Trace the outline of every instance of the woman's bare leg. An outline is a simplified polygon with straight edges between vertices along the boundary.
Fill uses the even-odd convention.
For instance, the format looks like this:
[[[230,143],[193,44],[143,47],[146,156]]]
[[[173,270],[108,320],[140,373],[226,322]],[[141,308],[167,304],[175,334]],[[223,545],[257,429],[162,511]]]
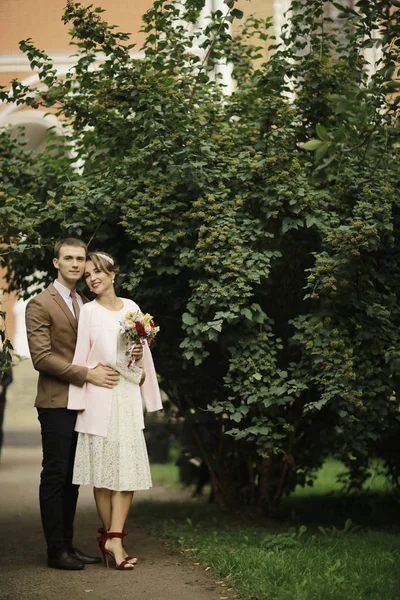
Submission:
[[[106,531],[110,529],[111,519],[111,499],[112,491],[108,489],[102,488],[98,488],[94,487],[93,491],[97,509],[100,519],[102,523],[103,527]]]
[[[133,491],[111,491],[111,516],[109,530],[111,532],[118,532],[122,533],[131,505],[133,496]],[[111,538],[106,541],[106,548],[112,552],[115,558],[117,564],[120,564],[124,560],[127,555],[123,547],[123,540],[119,538]]]

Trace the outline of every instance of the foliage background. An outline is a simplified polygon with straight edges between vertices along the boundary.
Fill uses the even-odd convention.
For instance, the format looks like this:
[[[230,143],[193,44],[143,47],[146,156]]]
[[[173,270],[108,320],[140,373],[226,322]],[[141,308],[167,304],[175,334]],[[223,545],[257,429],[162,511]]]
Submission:
[[[234,40],[229,36],[229,22],[242,16],[232,0],[226,0],[226,14],[216,11],[203,31],[195,27],[203,0],[157,1],[142,19],[146,38],[143,61],[130,58],[129,37],[104,21],[101,9],[68,2],[63,17],[81,51],[73,71],[59,79],[50,58],[28,39],[20,43],[43,83],[34,90],[13,80],[10,91],[1,90],[0,99],[54,111],[65,125],[65,136],[50,135],[47,151],[35,157],[3,130],[1,137],[0,242],[9,246],[1,256],[8,269],[10,287],[27,294],[28,282],[47,282],[53,239],[71,234],[117,256],[126,275],[124,289],[155,317],[162,331],[154,351],[162,386],[195,441],[195,448],[210,468],[216,501],[225,505],[251,504],[266,512],[297,484],[311,484],[316,469],[332,454],[343,460],[349,470],[344,476],[349,487],[361,487],[373,459],[379,457],[396,485],[400,463],[398,402],[395,395],[400,367],[398,289],[399,280],[398,91],[399,10],[396,2],[359,0],[356,10],[342,7],[340,28],[326,16],[327,1],[292,2],[291,17],[278,45],[270,35],[270,23],[250,18]],[[230,96],[225,95],[217,64],[231,61],[237,90]],[[376,44],[382,55],[371,77],[362,50]],[[257,37],[275,50],[266,61],[257,45]],[[107,56],[98,69],[91,69],[99,51]]]

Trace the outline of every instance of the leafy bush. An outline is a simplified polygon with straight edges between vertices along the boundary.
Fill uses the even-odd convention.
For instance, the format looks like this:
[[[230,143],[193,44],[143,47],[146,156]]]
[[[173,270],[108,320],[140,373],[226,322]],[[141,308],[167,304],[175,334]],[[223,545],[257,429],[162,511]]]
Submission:
[[[397,399],[391,400],[400,370],[398,289],[399,277],[398,113],[397,78],[399,11],[390,1],[359,0],[356,11],[343,7],[341,28],[326,16],[326,1],[293,2],[290,21],[278,46],[269,35],[270,22],[250,18],[237,38],[231,39],[228,24],[242,13],[228,0],[226,14],[216,11],[203,31],[195,27],[204,0],[157,1],[144,16],[144,59],[131,59],[129,37],[103,21],[100,9],[69,2],[62,19],[72,24],[71,37],[81,50],[74,69],[60,79],[49,57],[29,40],[20,43],[45,85],[33,90],[16,81],[1,99],[53,110],[65,124],[66,136],[53,142],[53,151],[21,162],[14,144],[15,184],[4,189],[0,208],[10,223],[1,241],[16,243],[5,257],[11,286],[27,290],[26,277],[45,279],[53,238],[64,234],[81,236],[91,244],[117,255],[127,276],[124,289],[157,318],[162,330],[154,350],[163,389],[192,429],[195,443],[210,470],[216,501],[225,505],[250,504],[265,512],[298,484],[311,484],[314,472],[329,454],[337,454],[348,466],[351,486],[362,486],[372,457],[381,456],[395,478],[398,474],[399,413]],[[225,93],[220,65],[231,60],[237,89],[230,96]],[[362,49],[378,45],[382,55],[371,78]],[[270,39],[273,55],[260,66],[260,49],[250,41]],[[107,57],[93,70],[99,51]],[[29,215],[25,226],[20,214]]]

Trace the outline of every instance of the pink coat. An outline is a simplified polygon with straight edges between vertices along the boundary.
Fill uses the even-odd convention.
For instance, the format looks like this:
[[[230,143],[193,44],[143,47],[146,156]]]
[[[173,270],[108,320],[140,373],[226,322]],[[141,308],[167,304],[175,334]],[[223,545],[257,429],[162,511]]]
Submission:
[[[120,335],[115,313],[102,306],[95,300],[84,305],[80,312],[76,349],[72,364],[93,368],[99,363],[115,368],[116,362],[118,335]],[[75,429],[79,432],[103,436],[107,435],[111,412],[113,390],[86,383],[81,387],[70,384],[69,390],[68,409],[79,411]],[[143,366],[146,373],[145,381],[140,389],[147,411],[152,412],[162,409],[162,405],[158,383],[151,353],[146,341],[143,350]],[[132,300],[122,298],[124,305],[123,315],[127,312],[141,310]],[[138,426],[144,429],[144,420]]]

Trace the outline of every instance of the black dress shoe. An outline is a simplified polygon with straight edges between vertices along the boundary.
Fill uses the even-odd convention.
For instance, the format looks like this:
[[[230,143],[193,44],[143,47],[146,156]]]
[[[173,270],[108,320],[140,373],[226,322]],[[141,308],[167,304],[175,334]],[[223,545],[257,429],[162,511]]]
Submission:
[[[76,548],[72,548],[69,552],[69,554],[80,562],[84,564],[96,564],[101,562],[101,558],[99,557],[92,557],[85,554],[81,551]]]
[[[48,567],[53,568],[65,570],[80,570],[84,569],[84,563],[75,556],[65,551],[56,557],[49,557],[47,563]]]

